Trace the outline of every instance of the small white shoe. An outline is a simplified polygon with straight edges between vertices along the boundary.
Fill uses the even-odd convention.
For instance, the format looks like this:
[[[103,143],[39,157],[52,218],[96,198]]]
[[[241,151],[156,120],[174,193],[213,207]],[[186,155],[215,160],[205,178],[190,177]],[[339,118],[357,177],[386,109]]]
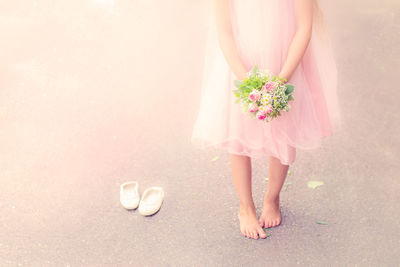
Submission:
[[[120,189],[120,201],[123,207],[127,209],[135,209],[139,206],[140,197],[138,189],[138,182],[134,181],[131,181],[121,184]]]
[[[164,198],[164,191],[162,187],[155,186],[151,187],[150,187],[145,190],[140,201],[139,208],[139,213],[145,216],[151,215],[157,212],[160,208]]]

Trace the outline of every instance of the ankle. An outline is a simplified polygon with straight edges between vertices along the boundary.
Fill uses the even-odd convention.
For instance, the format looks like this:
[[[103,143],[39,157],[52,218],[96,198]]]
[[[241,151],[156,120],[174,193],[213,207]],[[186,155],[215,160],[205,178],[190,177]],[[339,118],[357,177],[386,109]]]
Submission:
[[[264,203],[270,203],[279,204],[280,200],[279,199],[279,194],[274,196],[271,196],[267,194],[264,199]]]
[[[240,213],[244,213],[248,214],[256,212],[255,211],[255,207],[254,203],[240,203],[240,208],[239,206]]]

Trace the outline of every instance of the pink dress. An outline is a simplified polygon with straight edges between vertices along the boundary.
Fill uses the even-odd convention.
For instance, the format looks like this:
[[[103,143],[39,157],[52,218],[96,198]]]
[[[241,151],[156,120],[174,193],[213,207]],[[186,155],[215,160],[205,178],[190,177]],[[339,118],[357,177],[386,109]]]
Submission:
[[[295,161],[297,148],[302,149],[314,149],[320,146],[323,138],[331,135],[341,125],[338,101],[336,92],[337,82],[337,72],[330,42],[328,35],[319,35],[313,26],[313,34],[309,45],[299,65],[288,82],[295,85],[295,90],[293,94],[295,100],[290,102],[291,109],[268,123],[252,118],[243,112],[232,91],[235,89],[233,82],[237,78],[231,70],[219,46],[214,19],[211,21],[205,51],[204,69],[201,90],[201,102],[191,139],[192,143],[199,148],[206,148],[211,147],[223,149],[229,153],[254,157],[273,156],[279,159],[282,164],[290,165]],[[240,56],[248,71],[256,64],[263,69],[269,69],[278,75],[285,61],[289,47],[296,30],[295,0],[231,0],[231,16],[234,38]]]

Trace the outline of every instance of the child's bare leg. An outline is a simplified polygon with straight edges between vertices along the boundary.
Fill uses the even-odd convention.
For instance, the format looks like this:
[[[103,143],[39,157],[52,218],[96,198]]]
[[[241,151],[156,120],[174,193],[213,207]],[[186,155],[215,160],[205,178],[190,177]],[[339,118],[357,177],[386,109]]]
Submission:
[[[262,238],[266,238],[266,234],[260,225],[257,218],[255,206],[253,201],[251,185],[251,161],[250,157],[232,154],[230,155],[231,165],[231,169],[235,187],[238,194],[239,199],[240,203],[240,207],[238,216],[240,223],[240,229],[243,235],[251,238],[258,239],[258,235]]]
[[[269,162],[268,178],[268,182],[267,191],[264,198],[264,204],[262,213],[259,220],[260,227],[273,227],[279,225],[281,222],[281,218],[279,200],[279,195],[282,187],[286,178],[289,165],[285,165],[281,164],[279,159],[271,156]]]

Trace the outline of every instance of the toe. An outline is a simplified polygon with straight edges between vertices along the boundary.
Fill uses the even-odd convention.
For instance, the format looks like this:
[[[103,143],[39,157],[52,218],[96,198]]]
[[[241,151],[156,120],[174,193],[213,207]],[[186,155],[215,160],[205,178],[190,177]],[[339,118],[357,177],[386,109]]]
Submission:
[[[260,238],[266,238],[266,233],[261,229],[263,228],[259,228],[258,231]]]
[[[250,236],[252,238],[254,238],[254,234],[253,230],[249,230]]]
[[[253,238],[253,232],[250,230],[248,230],[249,236],[249,238]]]
[[[244,230],[242,228],[241,231],[242,235],[246,236],[246,234]]]
[[[254,239],[258,239],[258,234],[256,230],[253,230],[252,234],[253,238]]]
[[[255,230],[255,236],[257,240],[259,237],[259,233],[257,227]]]

